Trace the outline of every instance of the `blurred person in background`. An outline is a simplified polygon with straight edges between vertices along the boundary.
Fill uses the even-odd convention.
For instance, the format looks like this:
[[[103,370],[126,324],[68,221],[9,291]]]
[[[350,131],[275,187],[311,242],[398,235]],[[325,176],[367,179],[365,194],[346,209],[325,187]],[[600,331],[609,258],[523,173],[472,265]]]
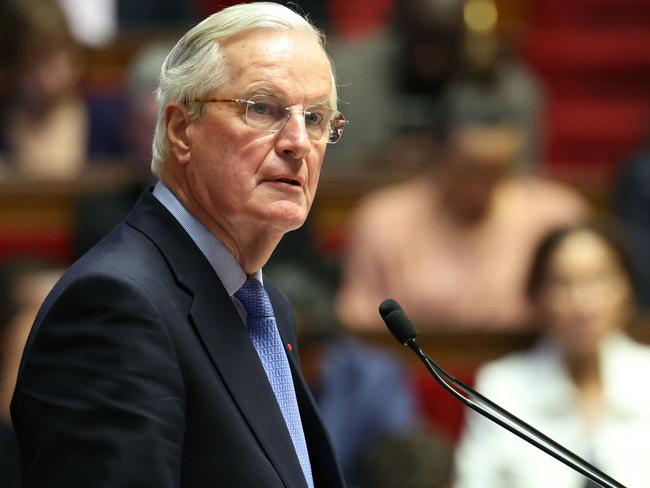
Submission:
[[[129,65],[126,73],[124,118],[132,122],[127,126],[121,127],[121,136],[124,140],[125,154],[133,163],[137,176],[143,181],[153,182],[153,178],[150,171],[152,137],[158,116],[155,94],[160,74],[160,70],[167,55],[173,46],[173,43],[163,40],[159,40],[142,45],[135,54]]]
[[[648,137],[644,145],[631,160],[624,165],[616,183],[614,205],[616,213],[621,222],[630,237],[632,249],[638,269],[639,286],[638,303],[646,309],[650,310],[650,137]]]
[[[57,0],[69,23],[70,30],[76,41],[85,46],[97,48],[105,47],[111,43],[115,39],[118,29],[116,0]],[[144,2],[136,2],[139,4]]]
[[[452,105],[450,113],[451,125],[440,151],[431,155],[429,167],[420,175],[408,181],[375,191],[364,198],[351,220],[347,255],[344,264],[342,287],[337,300],[337,309],[342,322],[351,329],[361,330],[383,327],[377,311],[378,304],[387,297],[395,297],[419,327],[443,327],[467,330],[485,328],[506,330],[524,327],[529,319],[528,304],[522,291],[527,266],[536,242],[550,229],[564,223],[575,222],[589,212],[585,201],[570,188],[531,175],[519,174],[515,169],[522,143],[520,130],[510,122],[507,114],[494,113],[491,117],[464,115],[457,119]]]
[[[418,432],[397,433],[386,436],[369,449],[364,464],[362,488],[451,488],[453,480],[454,463],[452,447],[445,439],[433,431],[422,430]]]
[[[9,0],[2,8],[2,72],[4,92],[0,122],[0,154],[5,164],[11,164],[16,172],[32,177],[68,178],[77,174],[82,168],[85,161],[88,141],[89,119],[87,109],[78,89],[78,83],[81,73],[78,47],[70,34],[66,19],[55,0]]]
[[[346,113],[353,123],[347,130],[351,133],[337,149],[335,161],[342,163],[330,166],[329,171],[346,172],[350,174],[360,171],[360,164],[376,155],[395,129],[399,107],[394,96],[396,87],[398,51],[393,19],[400,6],[398,0],[327,0],[326,4],[328,34],[332,37],[328,50],[337,68],[337,77],[342,81],[339,90],[340,98],[346,105]],[[305,2],[305,7],[309,8],[313,1]]]
[[[160,40],[143,46],[136,52],[126,72],[125,97],[122,118],[131,122],[119,127],[123,158],[128,162],[131,173],[131,178],[128,183],[115,188],[97,192],[82,194],[78,199],[75,210],[75,224],[74,243],[75,255],[80,256],[87,251],[111,230],[130,210],[144,188],[155,184],[155,179],[150,170],[152,137],[158,116],[155,98],[155,93],[162,64],[173,44]]]
[[[612,228],[589,223],[581,223],[554,230],[540,242],[532,262],[527,285],[528,296],[534,306],[541,336],[539,341],[531,350],[510,355],[486,365],[478,371],[476,386],[477,390],[627,486],[634,487],[648,486],[650,482],[647,441],[650,436],[650,396],[638,381],[650,374],[650,348],[635,342],[623,332],[634,317],[634,266],[619,235]],[[477,414],[470,413],[464,434],[457,452],[457,488],[540,488],[545,487],[580,488],[591,486],[583,476]]]
[[[122,27],[167,27],[188,26],[202,18],[200,11],[201,0],[115,0],[118,24]],[[218,3],[220,8],[244,2],[229,0]],[[203,16],[216,12],[219,8],[204,11]]]
[[[460,111],[489,114],[505,108],[509,113],[510,123],[519,128],[522,146],[517,161],[518,168],[531,169],[536,167],[540,160],[540,141],[542,137],[541,122],[541,113],[544,98],[541,84],[517,54],[517,49],[520,41],[514,32],[508,32],[512,27],[500,26],[502,12],[498,11],[498,2],[491,0],[466,0],[458,2],[463,29],[460,60],[456,75],[448,87],[450,97],[455,99]]]
[[[407,368],[398,358],[378,347],[367,344],[347,334],[340,328],[333,311],[333,288],[320,277],[324,274],[317,267],[304,263],[298,264],[294,261],[274,265],[268,273],[282,288],[291,302],[296,320],[303,373],[316,401],[348,484],[351,488],[360,486],[364,460],[368,452],[386,436],[415,432],[420,429],[422,421],[413,384],[409,379]]]
[[[511,124],[520,128],[521,148],[516,166],[525,169],[535,168],[539,161],[540,151],[542,91],[535,77],[517,55],[518,37],[509,31],[507,16],[502,17],[493,0],[431,0],[424,2],[417,0],[401,0],[396,17],[396,29],[399,40],[399,52],[396,73],[398,92],[393,95],[398,101],[392,115],[392,122],[398,133],[393,137],[384,140],[379,152],[373,156],[369,169],[377,166],[377,161],[390,168],[409,169],[430,158],[432,141],[426,134],[427,129],[438,133],[445,130],[446,100],[453,99],[457,110],[472,114],[483,113],[489,117],[490,113],[508,111]]]
[[[53,264],[31,257],[20,257],[8,260],[0,264],[0,407],[0,485],[4,488],[16,488],[20,486],[18,447],[10,421],[9,407],[15,384],[22,351],[31,327],[42,301],[63,272]]]

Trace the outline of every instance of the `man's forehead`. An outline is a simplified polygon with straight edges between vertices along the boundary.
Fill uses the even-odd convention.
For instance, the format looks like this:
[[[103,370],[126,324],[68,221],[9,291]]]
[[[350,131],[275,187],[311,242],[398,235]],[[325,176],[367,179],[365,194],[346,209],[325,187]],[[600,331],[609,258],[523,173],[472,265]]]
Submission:
[[[252,29],[220,41],[220,46],[228,63],[243,69],[249,68],[252,64],[262,66],[266,65],[271,66],[295,60],[297,58],[312,58],[313,69],[326,65],[329,72],[330,67],[328,58],[322,46],[317,39],[308,33],[297,29],[283,30],[261,29]]]
[[[332,73],[328,57],[319,42],[312,35],[298,30],[276,31],[259,29],[244,32],[230,38],[226,42],[221,44],[222,50],[229,73],[229,84],[240,90],[245,90],[247,94],[270,92],[283,97],[290,97],[298,94],[328,101],[332,93]]]

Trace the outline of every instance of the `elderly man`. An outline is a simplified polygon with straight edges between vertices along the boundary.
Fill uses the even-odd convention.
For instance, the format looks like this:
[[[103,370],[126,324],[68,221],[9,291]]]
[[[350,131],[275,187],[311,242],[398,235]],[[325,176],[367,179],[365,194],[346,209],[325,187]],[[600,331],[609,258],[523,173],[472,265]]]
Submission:
[[[337,487],[343,484],[330,444],[297,364],[294,323],[286,300],[280,291],[262,276],[262,268],[284,233],[302,225],[313,202],[326,145],[338,141],[346,120],[336,109],[335,80],[319,34],[304,18],[275,3],[237,5],[211,16],[190,30],[173,48],[162,67],[158,97],[160,111],[153,146],[153,170],[161,179],[152,191],[146,190],[126,220],[69,269],[44,303],[27,344],[12,407],[13,422],[19,438],[25,487]]]

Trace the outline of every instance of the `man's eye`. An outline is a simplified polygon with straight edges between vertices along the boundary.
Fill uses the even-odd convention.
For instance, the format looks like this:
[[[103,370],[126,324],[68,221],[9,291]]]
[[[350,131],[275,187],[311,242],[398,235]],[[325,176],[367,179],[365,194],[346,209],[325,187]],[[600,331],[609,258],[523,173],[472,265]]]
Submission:
[[[276,111],[272,105],[266,102],[255,102],[251,107],[254,114],[262,116],[266,116],[271,115]]]
[[[323,124],[324,119],[324,115],[321,113],[315,112],[311,112],[311,111],[305,113],[305,121],[308,126],[319,126]]]

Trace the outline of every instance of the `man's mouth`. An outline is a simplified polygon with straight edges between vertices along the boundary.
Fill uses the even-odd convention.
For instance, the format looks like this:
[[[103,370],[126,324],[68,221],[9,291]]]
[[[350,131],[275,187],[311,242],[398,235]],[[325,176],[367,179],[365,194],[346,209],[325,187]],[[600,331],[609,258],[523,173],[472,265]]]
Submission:
[[[298,180],[287,178],[280,178],[274,181],[279,182],[287,184],[294,186],[301,186],[301,184]]]

